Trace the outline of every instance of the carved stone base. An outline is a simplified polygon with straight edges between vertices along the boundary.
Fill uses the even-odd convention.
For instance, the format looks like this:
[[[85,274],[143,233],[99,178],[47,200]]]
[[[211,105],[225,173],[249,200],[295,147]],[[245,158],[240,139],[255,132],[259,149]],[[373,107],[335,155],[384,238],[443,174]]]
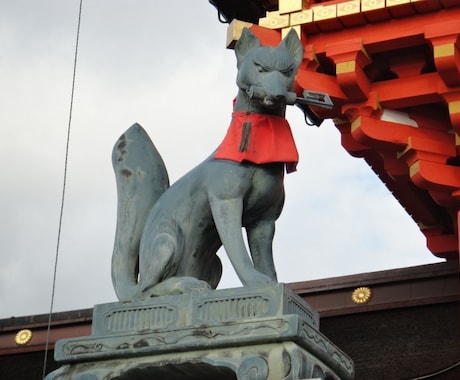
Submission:
[[[279,380],[320,379],[354,379],[354,368],[351,360],[319,332],[319,316],[304,301],[282,283],[260,289],[242,288],[211,291],[203,293],[153,298],[145,301],[97,305],[94,310],[92,335],[88,337],[73,338],[57,341],[55,349],[55,360],[65,365],[47,376],[46,380],[71,379],[80,380],[121,379],[223,379]]]

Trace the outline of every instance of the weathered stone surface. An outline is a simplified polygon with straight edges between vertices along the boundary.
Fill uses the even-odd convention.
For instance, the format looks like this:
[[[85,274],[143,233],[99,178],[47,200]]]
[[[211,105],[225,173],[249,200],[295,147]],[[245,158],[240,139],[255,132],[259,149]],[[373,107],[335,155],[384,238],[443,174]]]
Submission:
[[[294,342],[286,342],[282,342],[253,345],[246,345],[234,347],[224,347],[220,349],[200,349],[156,355],[99,361],[91,361],[64,366],[50,375],[47,379],[59,380],[68,379],[84,380],[115,379],[119,380],[142,379],[190,379],[199,380],[208,379],[218,380],[234,379],[275,380],[325,379],[347,379],[351,379],[352,375],[343,370],[335,370]]]
[[[283,284],[276,284],[262,288],[250,288],[225,289],[200,293],[151,298],[147,300],[96,305],[94,309],[94,313],[92,335],[110,335],[122,332],[146,332],[161,329],[171,329],[183,327],[245,320],[290,314],[297,314],[314,327],[319,328],[319,317],[317,312],[306,304],[300,297]]]
[[[283,283],[258,289],[245,287],[212,291],[199,294],[159,297],[143,301],[97,305],[94,311],[92,336],[57,341],[54,358],[65,365],[48,376],[47,380],[70,379],[145,379],[149,378],[168,379],[261,379],[265,380],[321,378],[336,379],[352,379],[354,371],[352,361],[324,336],[319,331],[319,315]]]

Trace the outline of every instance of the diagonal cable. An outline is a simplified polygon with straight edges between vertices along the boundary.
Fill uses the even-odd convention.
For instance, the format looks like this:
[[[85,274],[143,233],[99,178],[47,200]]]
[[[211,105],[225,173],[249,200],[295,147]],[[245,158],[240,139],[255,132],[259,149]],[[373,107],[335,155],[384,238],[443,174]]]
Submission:
[[[51,322],[54,303],[57,269],[59,253],[61,232],[66,188],[67,172],[69,149],[70,136],[72,117],[74,96],[76,72],[79,40],[83,0],[80,0],[75,48],[73,70],[70,104],[67,133],[63,179],[60,212],[58,228],[57,240],[55,256],[53,277],[51,297],[49,313],[48,319],[46,339],[44,356],[42,378],[43,380],[45,378],[49,345],[51,326]]]

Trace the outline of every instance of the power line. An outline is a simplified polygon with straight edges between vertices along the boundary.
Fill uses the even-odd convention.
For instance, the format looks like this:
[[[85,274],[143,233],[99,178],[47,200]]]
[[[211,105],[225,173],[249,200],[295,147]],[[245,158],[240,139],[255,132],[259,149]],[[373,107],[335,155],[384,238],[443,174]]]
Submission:
[[[61,232],[66,188],[67,172],[69,149],[70,136],[72,117],[74,96],[76,72],[79,40],[83,0],[80,0],[78,18],[75,49],[71,90],[69,114],[67,132],[67,136],[65,152],[64,170],[60,212],[56,247],[54,267],[51,297],[47,329],[45,348],[43,366],[42,379],[44,379],[46,374],[47,359],[49,344],[51,325],[52,314],[53,310],[56,282],[57,268],[59,253]]]

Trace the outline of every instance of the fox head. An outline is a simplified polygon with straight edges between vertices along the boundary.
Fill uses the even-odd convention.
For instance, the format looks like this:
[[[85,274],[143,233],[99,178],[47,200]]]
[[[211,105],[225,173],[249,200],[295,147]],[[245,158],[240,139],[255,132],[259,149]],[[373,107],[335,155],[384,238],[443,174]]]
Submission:
[[[235,110],[239,110],[251,112],[284,114],[286,104],[293,104],[296,99],[296,94],[292,92],[295,76],[303,58],[303,48],[296,32],[292,29],[277,47],[264,47],[257,38],[249,29],[245,28],[235,46],[238,72],[236,81],[239,89]]]

